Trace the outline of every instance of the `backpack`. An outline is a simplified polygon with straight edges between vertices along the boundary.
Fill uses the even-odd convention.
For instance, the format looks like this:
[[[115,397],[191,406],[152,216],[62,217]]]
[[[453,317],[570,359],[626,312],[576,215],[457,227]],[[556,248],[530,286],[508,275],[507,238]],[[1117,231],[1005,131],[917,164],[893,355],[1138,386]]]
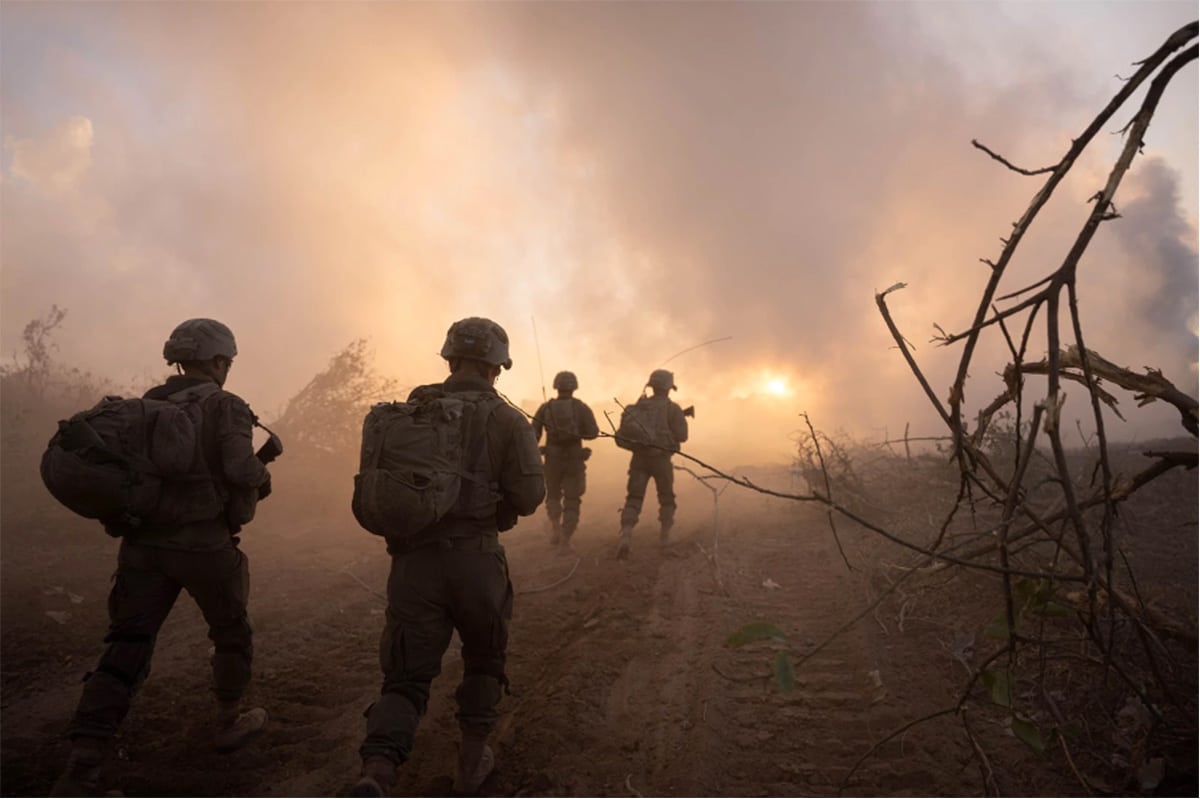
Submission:
[[[202,443],[202,401],[220,389],[215,383],[206,383],[177,392],[164,399],[105,397],[97,405],[60,422],[58,430],[50,440],[41,460],[40,472],[45,485],[53,497],[76,514],[104,522],[110,535],[121,535],[107,526],[116,522],[126,529],[148,524],[158,526],[178,525],[217,517],[225,503],[208,467]]]
[[[653,451],[672,452],[677,448],[677,444],[670,430],[667,419],[669,408],[669,402],[654,402],[648,397],[641,397],[636,403],[623,408],[615,439],[617,446],[634,452],[649,450]]]
[[[566,446],[580,443],[581,437],[579,433],[574,399],[556,399],[549,400],[547,410],[547,418],[545,422],[547,429],[547,444],[557,446]]]
[[[499,493],[490,476],[491,466],[486,444],[486,424],[489,414],[502,400],[488,392],[445,392],[435,386],[419,390],[406,402],[379,403],[372,407],[364,419],[359,473],[355,476],[352,511],[359,524],[367,531],[398,543],[416,536],[453,511],[455,516],[484,519],[495,514]]]

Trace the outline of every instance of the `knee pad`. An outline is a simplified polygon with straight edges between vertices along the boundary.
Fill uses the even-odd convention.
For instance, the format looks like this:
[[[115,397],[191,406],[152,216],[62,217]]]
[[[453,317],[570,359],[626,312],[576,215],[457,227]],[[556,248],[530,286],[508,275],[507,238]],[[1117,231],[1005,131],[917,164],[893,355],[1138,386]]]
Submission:
[[[502,686],[506,682],[503,678],[489,674],[476,673],[464,675],[462,682],[456,692],[456,697],[460,710],[460,714],[464,716],[490,716],[495,706],[500,701],[502,694]]]

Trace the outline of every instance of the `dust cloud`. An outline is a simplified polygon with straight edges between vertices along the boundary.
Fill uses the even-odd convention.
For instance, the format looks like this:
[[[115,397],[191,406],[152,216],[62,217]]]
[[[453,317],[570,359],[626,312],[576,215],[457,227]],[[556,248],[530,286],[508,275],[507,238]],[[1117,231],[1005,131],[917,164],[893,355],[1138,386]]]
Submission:
[[[873,293],[901,280],[910,287],[892,297],[892,310],[938,389],[949,385],[958,352],[925,345],[933,325],[965,327],[987,275],[983,264],[1040,184],[1002,169],[969,144],[976,137],[1026,167],[1051,164],[1119,87],[1119,78],[1195,12],[1191,3],[1050,6],[899,4],[4,4],[2,25],[3,169],[0,191],[3,356],[19,357],[21,327],[55,303],[70,312],[56,338],[60,360],[139,388],[161,375],[160,343],[179,319],[219,317],[237,332],[241,352],[229,384],[269,419],[350,340],[369,337],[380,369],[408,387],[443,375],[437,352],[448,323],[466,315],[488,315],[508,328],[516,367],[501,378],[500,390],[531,411],[554,372],[572,368],[599,417],[636,397],[649,371],[663,364],[676,371],[680,403],[698,407],[689,451],[720,464],[788,460],[805,410],[819,428],[879,439],[886,432],[935,433],[937,421],[875,312]],[[1193,389],[1196,378],[1196,70],[1192,65],[1176,80],[1117,204],[1124,218],[1105,226],[1083,265],[1081,287],[1089,345],[1120,365],[1161,367],[1167,377]],[[1016,288],[1062,259],[1109,167],[1118,136],[1081,164],[1032,231],[1009,278]],[[1141,438],[1176,430],[1173,409],[1130,409],[1112,437]],[[995,395],[985,376],[1003,366],[998,349],[977,364],[977,407]]]

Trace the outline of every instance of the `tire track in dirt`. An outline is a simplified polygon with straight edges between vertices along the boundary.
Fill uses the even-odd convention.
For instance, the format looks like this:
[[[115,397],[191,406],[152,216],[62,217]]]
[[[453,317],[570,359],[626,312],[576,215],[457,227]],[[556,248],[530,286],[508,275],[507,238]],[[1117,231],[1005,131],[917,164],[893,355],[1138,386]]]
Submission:
[[[532,682],[515,704],[502,742],[511,758],[504,793],[539,793],[575,795],[628,795],[631,788],[653,794],[672,793],[684,784],[703,785],[703,748],[694,746],[710,677],[703,654],[712,634],[705,622],[716,599],[701,593],[701,584],[708,581],[703,558],[690,542],[679,542],[661,552],[653,542],[635,541],[634,557],[627,562],[613,559],[611,542],[599,537],[581,545],[579,574],[571,588],[557,596],[537,594],[519,598],[513,643],[513,674]],[[537,562],[538,553],[525,551],[513,556],[513,561]]]
[[[791,522],[769,524],[747,536],[744,546],[730,544],[732,603],[743,620],[777,623],[789,637],[787,643],[763,642],[716,655],[724,674],[729,675],[719,708],[738,754],[730,758],[738,766],[719,791],[749,795],[836,794],[845,775],[876,740],[917,716],[912,711],[913,698],[928,686],[909,684],[905,668],[883,636],[882,627],[870,615],[816,652],[817,648],[871,601],[864,574],[848,570],[823,519],[809,510],[793,510]],[[976,786],[960,779],[960,761],[970,753],[945,749],[945,735],[932,736],[918,727],[895,746],[888,745],[862,765],[846,790],[854,795],[930,795],[973,791]],[[782,693],[771,679],[747,681],[743,676],[769,673],[779,650],[803,660],[796,668],[794,691]],[[918,673],[928,673],[929,665],[917,651]]]
[[[721,594],[709,559],[711,529],[694,524],[664,551],[641,535],[630,562],[614,560],[611,536],[581,529],[578,572],[561,587],[521,596],[522,587],[549,585],[569,571],[575,560],[551,552],[540,535],[524,534],[507,543],[518,593],[510,651],[510,671],[516,695],[506,702],[495,743],[500,767],[486,789],[499,795],[825,795],[836,793],[840,780],[871,743],[911,717],[912,686],[905,684],[900,665],[869,618],[832,642],[797,671],[794,692],[784,695],[767,675],[778,649],[804,656],[868,602],[866,578],[847,571],[820,517],[791,511],[729,520],[734,530],[722,544],[720,565],[728,595]],[[945,730],[916,731],[864,763],[849,790],[864,795],[950,793],[974,790],[973,773],[962,774],[970,753],[945,748]],[[402,771],[396,795],[417,795],[447,785],[456,747],[452,693],[461,665],[456,661],[442,674],[421,732],[413,762]],[[733,650],[722,646],[727,636],[744,623],[770,620],[788,632],[788,644],[765,642]],[[769,576],[780,588],[764,587]]]

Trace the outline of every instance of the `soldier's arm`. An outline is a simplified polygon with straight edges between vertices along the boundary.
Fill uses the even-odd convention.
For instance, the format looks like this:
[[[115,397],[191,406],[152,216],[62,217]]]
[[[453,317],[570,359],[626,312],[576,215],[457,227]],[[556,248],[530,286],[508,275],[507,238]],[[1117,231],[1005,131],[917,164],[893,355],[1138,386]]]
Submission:
[[[599,434],[599,430],[594,413],[587,404],[580,401],[578,406],[579,410],[579,430],[581,437],[586,440],[591,440],[597,438]]]
[[[687,441],[688,437],[688,424],[687,420],[678,404],[671,402],[668,417],[668,424],[672,434],[676,441],[681,444]]]
[[[516,411],[512,411],[501,450],[500,488],[504,502],[523,517],[534,513],[543,501],[545,494],[544,472],[542,462],[532,427]]]
[[[533,434],[535,444],[540,440],[544,425],[544,419],[548,405],[548,403],[543,403],[538,409],[535,414],[532,421],[531,427]]]
[[[253,413],[244,401],[232,394],[226,394],[220,398],[217,417],[218,427],[218,441],[221,465],[224,479],[232,485],[249,488],[256,488],[269,481],[269,473],[265,465],[256,457],[252,439]]]

